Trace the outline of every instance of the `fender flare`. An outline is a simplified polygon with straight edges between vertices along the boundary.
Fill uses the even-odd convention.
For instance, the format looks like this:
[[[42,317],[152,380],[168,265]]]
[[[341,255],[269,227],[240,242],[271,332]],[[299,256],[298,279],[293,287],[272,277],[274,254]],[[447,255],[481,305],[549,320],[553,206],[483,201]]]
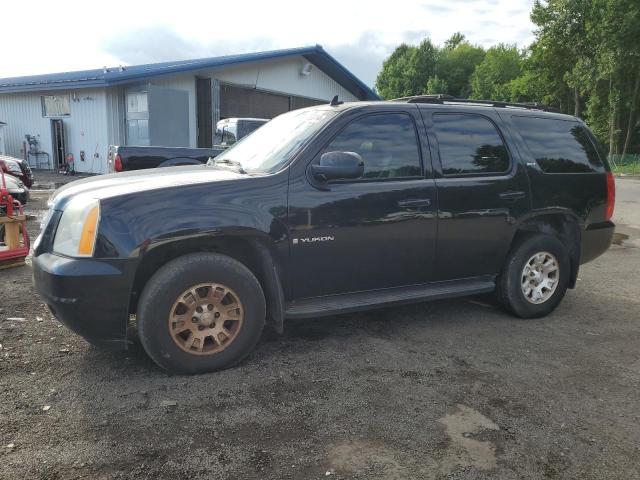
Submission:
[[[575,243],[569,251],[571,268],[569,282],[569,288],[575,288],[579,270],[582,244],[581,240],[584,229],[584,225],[580,217],[570,210],[559,208],[548,209],[533,211],[519,219],[515,226],[514,235],[511,240],[512,244],[515,240],[515,232],[520,231],[522,226],[528,222],[539,220],[543,221],[544,217],[563,216],[567,217],[575,222],[577,237]],[[546,233],[543,229],[542,233]]]
[[[253,238],[248,241],[255,249],[258,255],[260,264],[260,271],[263,281],[264,292],[267,303],[267,324],[271,326],[278,334],[282,334],[284,330],[284,320],[285,314],[284,297],[284,293],[277,264],[274,262],[273,257],[267,246],[257,238]]]

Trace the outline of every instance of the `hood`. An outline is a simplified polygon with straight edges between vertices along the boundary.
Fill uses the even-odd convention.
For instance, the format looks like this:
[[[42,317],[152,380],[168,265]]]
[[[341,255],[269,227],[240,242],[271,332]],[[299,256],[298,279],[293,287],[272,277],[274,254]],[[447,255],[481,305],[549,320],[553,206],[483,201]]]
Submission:
[[[5,173],[4,176],[7,189],[10,193],[12,192],[16,192],[20,191],[20,194],[26,188],[21,180],[11,175]],[[0,188],[2,185],[2,180],[0,177]]]
[[[214,182],[236,180],[251,177],[231,169],[213,167],[202,165],[195,166],[169,167],[101,175],[69,183],[56,191],[49,200],[49,204],[56,210],[61,210],[71,197],[82,196],[88,199],[103,199],[145,191],[165,189]]]

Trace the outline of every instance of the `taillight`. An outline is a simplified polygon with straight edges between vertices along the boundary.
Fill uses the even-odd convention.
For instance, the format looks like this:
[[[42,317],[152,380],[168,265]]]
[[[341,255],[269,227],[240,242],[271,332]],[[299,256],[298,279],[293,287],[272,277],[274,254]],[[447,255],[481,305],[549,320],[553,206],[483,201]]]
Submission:
[[[612,172],[606,172],[607,194],[607,201],[605,215],[605,220],[607,221],[611,219],[613,215],[615,203],[615,183],[614,176]]]
[[[116,154],[114,162],[114,168],[116,172],[121,172],[123,169],[122,160],[120,154]]]

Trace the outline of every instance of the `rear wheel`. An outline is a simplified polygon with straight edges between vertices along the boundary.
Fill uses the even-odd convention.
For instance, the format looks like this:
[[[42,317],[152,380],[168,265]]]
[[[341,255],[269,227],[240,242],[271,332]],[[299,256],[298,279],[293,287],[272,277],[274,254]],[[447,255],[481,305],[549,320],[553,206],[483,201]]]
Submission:
[[[138,331],[141,343],[151,358],[162,368],[175,373],[200,373],[228,368],[239,362],[249,354],[259,339],[264,326],[266,309],[264,295],[258,280],[244,265],[225,255],[207,253],[188,254],[172,261],[160,269],[145,286],[138,307]]]
[[[536,234],[526,238],[515,247],[507,259],[501,275],[497,283],[497,296],[501,303],[514,314],[522,318],[532,318],[546,315],[555,309],[565,295],[568,284],[570,269],[570,261],[566,248],[557,238],[550,235]]]

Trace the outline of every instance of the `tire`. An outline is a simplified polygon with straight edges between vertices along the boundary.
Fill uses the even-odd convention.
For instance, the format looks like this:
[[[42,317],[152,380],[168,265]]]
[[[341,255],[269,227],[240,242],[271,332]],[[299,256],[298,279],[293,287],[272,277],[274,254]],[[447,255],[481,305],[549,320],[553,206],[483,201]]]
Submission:
[[[158,270],[145,286],[139,301],[137,314],[138,334],[144,349],[157,365],[171,373],[192,374],[216,371],[231,367],[243,360],[257,344],[265,324],[266,309],[264,293],[258,281],[251,271],[239,262],[225,255],[210,253],[195,253],[185,255],[170,262]],[[198,338],[199,335],[210,335],[205,338]]]
[[[499,301],[507,310],[521,318],[535,318],[545,316],[554,310],[561,301],[565,294],[568,286],[570,271],[570,263],[569,256],[565,247],[556,237],[544,234],[535,234],[524,238],[514,247],[506,260],[503,270],[497,282],[496,294]],[[553,264],[548,262],[554,259],[558,269],[553,273]],[[545,267],[536,262],[541,258],[545,259]],[[525,271],[525,265],[529,265],[530,260],[534,262]],[[524,290],[531,292],[526,296]],[[522,282],[526,278],[528,283]]]

